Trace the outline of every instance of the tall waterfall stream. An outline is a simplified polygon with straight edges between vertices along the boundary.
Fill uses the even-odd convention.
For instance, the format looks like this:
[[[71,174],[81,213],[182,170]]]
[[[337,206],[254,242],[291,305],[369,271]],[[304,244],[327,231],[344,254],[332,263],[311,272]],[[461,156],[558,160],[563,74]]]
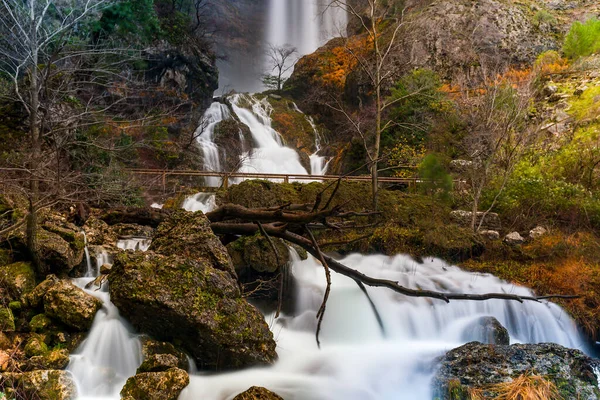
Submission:
[[[382,331],[365,296],[352,280],[333,273],[332,290],[325,315],[321,335],[322,347],[318,349],[315,339],[316,313],[321,303],[325,287],[324,272],[319,263],[311,257],[303,261],[291,249],[291,266],[297,289],[295,313],[274,319],[274,315],[264,315],[277,341],[278,361],[272,366],[219,374],[192,373],[189,386],[180,394],[180,400],[228,400],[251,386],[264,386],[288,400],[425,400],[431,398],[429,386],[434,358],[468,341],[481,339],[472,335],[468,325],[481,316],[494,316],[508,329],[512,341],[525,343],[554,342],[568,347],[583,348],[583,342],[573,322],[560,307],[550,302],[518,302],[495,300],[481,302],[455,301],[448,304],[438,300],[405,297],[384,288],[368,288],[369,293],[383,320]],[[141,345],[136,335],[111,302],[105,282],[100,290],[84,289],[104,302],[103,307],[96,316],[90,334],[71,357],[68,368],[76,380],[80,399],[118,399],[120,390],[128,377],[132,376],[141,362]],[[256,96],[236,94],[228,98],[231,108],[217,101],[206,111],[198,140],[207,170],[221,171],[222,151],[214,142],[214,130],[219,121],[235,117],[249,127],[256,148],[245,150],[241,171],[300,174],[308,174],[295,151],[285,146],[279,134],[271,126],[270,105]],[[482,293],[487,292],[503,292],[527,295],[531,290],[504,282],[490,275],[470,273],[436,259],[427,259],[421,264],[402,254],[394,257],[355,254],[343,258],[341,262],[371,276],[398,281],[408,287],[450,292]],[[265,41],[280,45],[286,43],[297,46],[302,54],[310,53],[346,23],[346,17],[336,9],[322,13],[326,1],[300,0],[270,0],[269,27]],[[207,212],[216,206],[214,194],[201,193],[187,198],[183,206],[186,210]],[[109,254],[100,254],[94,269],[89,256],[87,277],[76,279],[75,283],[82,288],[96,277],[102,264],[111,262]],[[311,157],[311,174],[325,174],[328,161],[317,154],[321,139],[313,121],[308,119],[315,131],[317,151]],[[122,249],[147,250],[150,241],[142,239],[131,239],[117,243]]]

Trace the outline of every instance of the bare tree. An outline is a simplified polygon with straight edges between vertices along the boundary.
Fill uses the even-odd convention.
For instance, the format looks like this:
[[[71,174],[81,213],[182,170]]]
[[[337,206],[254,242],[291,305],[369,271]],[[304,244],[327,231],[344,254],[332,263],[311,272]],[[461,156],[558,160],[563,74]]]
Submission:
[[[270,89],[274,89],[280,92],[286,79],[286,74],[294,65],[294,57],[297,53],[297,49],[289,45],[278,46],[270,44],[267,50],[267,56],[271,69],[270,73],[264,74],[262,80],[264,85]]]
[[[458,100],[460,110],[466,122],[468,132],[463,142],[464,150],[470,161],[466,169],[469,181],[472,210],[471,228],[476,232],[480,229],[487,215],[496,204],[523,153],[539,131],[539,125],[528,118],[530,104],[534,94],[533,76],[529,74],[519,82],[514,82],[501,76],[495,69],[493,73],[484,74],[484,84],[477,89],[464,91]],[[497,183],[496,193],[489,206],[482,214],[478,214],[483,192],[495,179]]]
[[[399,102],[404,98],[386,99],[385,90],[391,85],[395,68],[389,64],[393,49],[399,44],[399,37],[402,29],[406,23],[404,18],[405,10],[397,8],[394,2],[381,0],[367,0],[361,3],[365,7],[357,6],[352,2],[345,0],[332,0],[328,7],[339,7],[347,12],[350,16],[358,21],[366,36],[365,44],[371,50],[367,52],[358,51],[349,45],[346,48],[351,57],[355,60],[357,68],[366,76],[368,84],[373,91],[373,123],[365,125],[339,101],[329,106],[344,115],[352,125],[353,129],[362,139],[367,154],[371,174],[373,206],[377,210],[378,182],[378,166],[381,159],[381,134],[395,123],[392,119],[385,120],[385,112],[395,104]]]

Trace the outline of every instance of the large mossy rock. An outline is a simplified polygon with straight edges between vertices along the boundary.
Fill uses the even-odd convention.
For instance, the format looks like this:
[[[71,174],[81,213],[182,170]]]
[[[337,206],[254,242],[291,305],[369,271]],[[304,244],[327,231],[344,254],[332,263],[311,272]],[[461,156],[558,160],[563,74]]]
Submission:
[[[166,256],[149,251],[144,253],[138,252],[123,252],[117,256],[109,278],[111,299],[123,315],[140,331],[151,335],[160,340],[177,341],[192,355],[200,368],[211,369],[222,369],[269,363],[275,359],[275,345],[272,335],[259,311],[242,298],[236,282],[228,272],[214,268],[211,259],[201,258],[186,258],[175,255]],[[225,250],[219,242],[220,252]]]
[[[244,392],[237,395],[233,400],[283,400],[283,398],[276,394],[262,387],[253,386]]]
[[[0,307],[0,331],[5,332],[10,332],[15,331],[15,323],[13,314],[10,308]]]
[[[228,252],[211,230],[207,219],[202,212],[191,213],[182,210],[178,210],[170,215],[167,220],[160,224],[156,230],[152,243],[149,250],[165,255],[175,255],[190,260],[196,260],[204,263],[208,262],[212,267],[228,273],[233,279],[237,278]]]
[[[128,379],[125,385],[121,391],[121,398],[128,400],[176,400],[181,392],[189,383],[189,377],[186,371],[178,368],[172,368],[163,372],[153,372],[139,373]]]
[[[0,379],[0,386],[3,390],[10,398],[25,399],[48,400],[75,400],[77,396],[76,387],[69,375],[68,371],[56,370],[36,370],[31,372],[19,373],[3,373]]]
[[[19,299],[22,295],[31,291],[36,287],[35,271],[30,263],[24,262],[18,262],[0,267],[0,287],[4,288],[8,293],[9,297],[12,299]]]
[[[68,274],[72,269],[83,261],[84,253],[84,241],[83,234],[79,232],[69,230],[55,225],[51,231],[49,226],[45,225],[46,229],[40,228],[38,232],[39,253],[41,262],[44,267],[44,271],[58,274],[62,276]]]
[[[101,301],[76,286],[70,282],[65,280],[60,280],[52,285],[45,293],[43,299],[45,314],[63,323],[68,326],[82,331],[89,330],[91,326],[96,313],[100,309],[102,305]]]
[[[496,398],[498,394],[492,385],[504,382],[509,382],[522,375],[539,376],[553,383],[563,399],[580,399],[595,400],[600,399],[600,392],[594,369],[599,367],[600,362],[589,357],[578,350],[570,349],[551,343],[537,344],[487,345],[476,342],[472,342],[448,352],[442,359],[440,366],[433,379],[433,398],[444,400],[471,400],[470,393],[473,389],[481,390],[484,398]]]
[[[232,259],[232,261],[238,275],[247,274],[249,269],[259,273],[275,273],[289,262],[289,251],[283,240],[276,238],[272,238],[272,242],[277,250],[276,254],[269,240],[263,236],[259,235],[248,237],[243,237],[227,245],[227,249]]]

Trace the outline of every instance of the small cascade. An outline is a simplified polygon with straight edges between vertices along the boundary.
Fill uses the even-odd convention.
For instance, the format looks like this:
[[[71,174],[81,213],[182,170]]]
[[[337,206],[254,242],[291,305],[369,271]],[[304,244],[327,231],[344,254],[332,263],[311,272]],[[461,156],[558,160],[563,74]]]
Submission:
[[[80,400],[93,399],[118,399],[120,391],[127,379],[135,373],[142,360],[141,345],[137,337],[124,319],[120,317],[118,309],[110,300],[107,282],[98,289],[85,289],[86,285],[94,280],[103,264],[112,264],[111,256],[104,250],[96,255],[96,271],[90,276],[74,279],[74,283],[79,287],[102,301],[103,306],[97,313],[88,336],[71,356],[67,370],[71,372],[77,385]],[[118,247],[125,249],[146,249],[149,245],[149,239],[134,238],[118,241]]]
[[[325,288],[325,277],[321,265],[313,258],[302,261],[294,254],[292,269],[298,290],[295,314],[274,319],[273,314],[266,317],[276,339],[279,359],[274,366],[216,375],[195,375],[179,400],[209,399],[214,400],[229,399],[253,385],[266,387],[288,400],[365,400],[394,399],[410,400],[431,398],[430,383],[434,358],[468,341],[470,332],[466,327],[482,316],[494,316],[508,329],[512,342],[536,343],[553,342],[569,347],[582,348],[582,341],[574,323],[561,308],[551,302],[477,301],[453,301],[448,304],[440,300],[407,297],[383,288],[368,288],[368,292],[383,319],[385,337],[381,331],[367,299],[352,279],[332,273],[332,289],[325,314],[321,335],[321,350],[315,344],[316,313],[320,306]],[[450,292],[480,293],[501,292],[530,295],[529,289],[506,283],[491,275],[470,273],[436,259],[428,259],[421,264],[406,256],[387,257],[379,255],[365,256],[354,254],[341,260],[345,265],[372,276],[397,281],[408,287]]]
[[[80,231],[82,232],[84,239],[84,250],[86,265],[86,270],[85,277],[92,277],[93,273],[91,259],[88,246],[87,238],[86,234],[84,230]]]
[[[249,127],[254,141],[257,147],[243,155],[242,165],[239,171],[251,173],[271,173],[308,175],[307,170],[303,167],[295,150],[284,146],[281,136],[271,126],[271,117],[272,109],[266,98],[260,100],[252,95],[245,95],[235,94],[230,99],[233,110],[240,121]],[[241,106],[251,104],[251,109]]]
[[[209,193],[201,192],[186,198],[182,206],[183,209],[194,212],[197,211],[201,211],[204,213],[210,212],[216,208],[216,195],[213,193]]]
[[[123,239],[117,241],[117,247],[124,250],[134,250],[147,251],[151,243],[151,239],[144,237],[133,237],[135,238]]]
[[[219,122],[231,118],[229,108],[224,104],[217,102],[213,102],[202,118],[202,122],[197,129],[195,134],[198,143],[203,153],[204,159],[204,167],[206,171],[222,171],[221,167],[219,150],[217,146],[214,142],[214,131]],[[220,178],[216,177],[206,177],[206,184],[211,187],[218,187],[220,183]]]
[[[311,165],[311,175],[325,175],[327,171],[328,166],[331,159],[327,159],[326,157],[320,156],[318,154],[321,149],[321,145],[322,139],[321,135],[312,117],[305,114],[301,111],[295,103],[292,104],[296,112],[303,114],[310,125],[314,133],[315,137],[315,152],[309,156]]]

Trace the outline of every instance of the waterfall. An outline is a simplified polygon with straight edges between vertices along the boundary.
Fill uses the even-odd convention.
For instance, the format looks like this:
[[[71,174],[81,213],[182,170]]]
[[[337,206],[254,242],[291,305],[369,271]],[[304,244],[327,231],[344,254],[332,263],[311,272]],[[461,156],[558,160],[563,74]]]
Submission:
[[[288,44],[296,48],[301,55],[305,55],[314,51],[332,37],[345,35],[347,20],[347,13],[338,7],[329,7],[330,0],[269,0],[269,28],[266,34],[265,41],[269,44],[277,46]]]
[[[412,400],[431,399],[430,382],[434,358],[475,338],[467,327],[481,316],[494,316],[508,329],[513,343],[555,342],[569,347],[582,348],[583,342],[574,323],[560,307],[550,302],[479,301],[453,301],[448,304],[440,300],[407,297],[383,288],[367,288],[383,320],[385,335],[381,331],[367,299],[352,279],[333,273],[332,290],[325,314],[321,335],[321,350],[317,348],[314,335],[317,321],[315,317],[321,303],[325,287],[325,278],[322,267],[313,257],[301,262],[295,255],[292,270],[298,289],[295,314],[274,319],[274,315],[266,316],[276,339],[279,359],[273,366],[217,375],[194,375],[179,400],[228,400],[253,385],[266,387],[288,400],[394,400],[401,399]],[[355,253],[341,260],[345,265],[375,277],[393,280],[409,287],[440,291],[477,293],[502,292],[531,295],[529,289],[504,282],[491,275],[470,273],[436,259],[428,259],[422,264],[402,255],[391,257],[379,255],[364,256]]]
[[[107,282],[98,290],[85,288],[95,277],[74,278],[74,283],[79,287],[102,301],[103,307],[97,312],[88,336],[71,355],[67,370],[72,373],[77,389],[80,400],[93,399],[118,399],[120,391],[128,378],[134,375],[142,360],[141,345],[137,337],[125,320],[120,317],[118,309],[110,300]],[[120,240],[117,244],[120,249],[146,249],[149,245],[149,239],[136,238],[125,240]],[[96,255],[96,277],[102,265],[111,263],[111,257],[105,250]]]
[[[211,211],[216,207],[216,195],[213,193],[207,193],[201,192],[186,198],[183,203],[182,208],[188,211],[194,212],[197,211],[201,211],[204,213]]]
[[[218,102],[213,102],[209,108],[204,114],[200,125],[197,129],[194,135],[197,137],[197,141],[202,151],[204,159],[204,167],[206,171],[221,171],[220,156],[218,147],[214,142],[214,131],[218,123],[231,117],[228,106]],[[220,178],[216,177],[205,177],[207,185],[213,187],[218,186],[220,182]]]

